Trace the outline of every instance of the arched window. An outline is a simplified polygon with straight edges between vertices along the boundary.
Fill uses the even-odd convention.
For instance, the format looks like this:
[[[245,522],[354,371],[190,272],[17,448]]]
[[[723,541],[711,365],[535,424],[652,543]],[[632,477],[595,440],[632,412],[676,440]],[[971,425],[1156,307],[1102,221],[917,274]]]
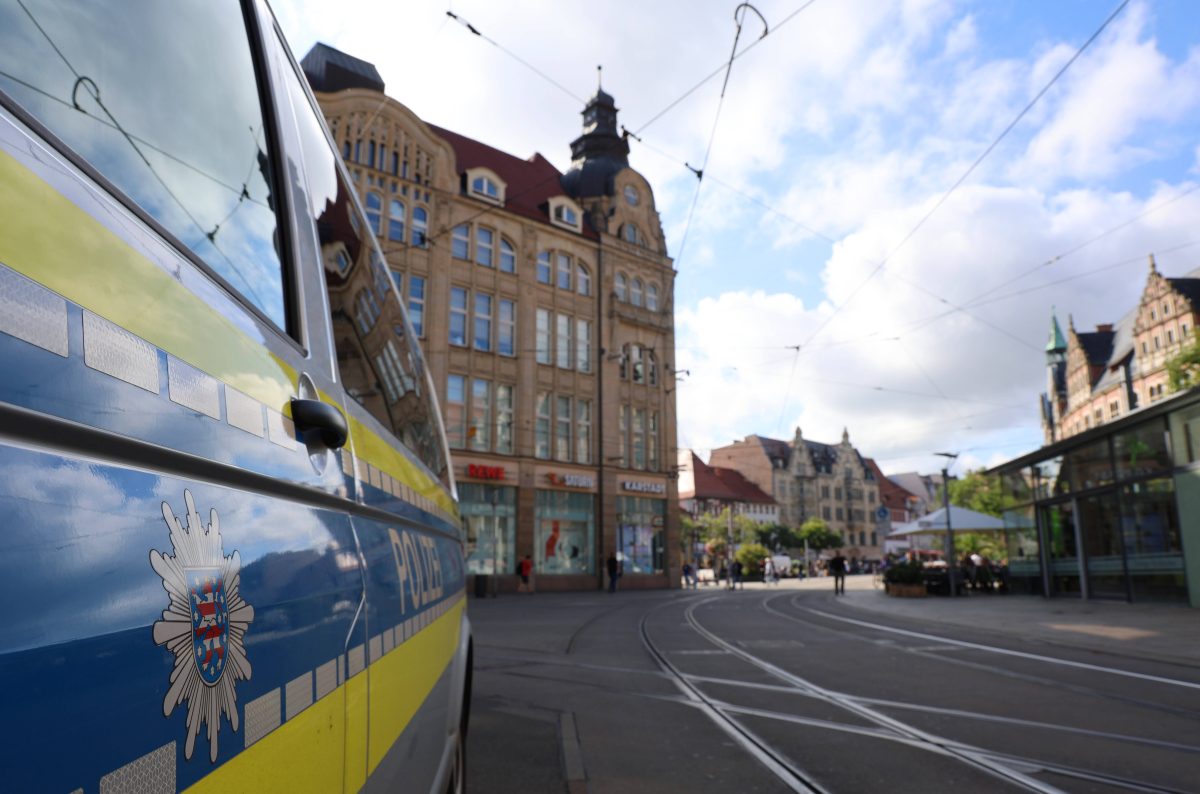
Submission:
[[[513,244],[504,238],[501,238],[500,247],[500,264],[499,268],[502,272],[515,273],[515,250]]]
[[[428,213],[423,207],[415,207],[412,215],[411,244],[417,247],[425,247],[428,222]]]
[[[648,283],[646,289],[646,308],[654,311],[658,311],[658,286],[652,283]]]
[[[381,219],[383,203],[381,196],[377,193],[371,191],[366,194],[366,213],[369,224],[373,233],[377,235],[381,235]]]
[[[621,273],[617,273],[615,277],[614,286],[615,298],[620,301],[624,301],[627,299],[626,276]]]
[[[643,290],[642,282],[638,279],[634,278],[631,283],[630,292],[630,303],[635,306],[642,306]]]
[[[578,294],[586,296],[591,294],[591,279],[589,270],[582,264],[578,264],[577,268],[576,285]]]
[[[637,245],[640,241],[639,231],[635,225],[631,223],[625,223],[622,228],[622,236],[626,241]]]
[[[404,204],[401,201],[393,199],[390,202],[388,237],[389,241],[403,243],[405,240],[405,232],[406,212]]]

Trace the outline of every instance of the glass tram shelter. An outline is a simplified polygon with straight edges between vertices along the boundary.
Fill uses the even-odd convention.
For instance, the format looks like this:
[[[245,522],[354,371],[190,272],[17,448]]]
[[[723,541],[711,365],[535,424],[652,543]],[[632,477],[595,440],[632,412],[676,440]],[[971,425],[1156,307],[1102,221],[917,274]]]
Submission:
[[[1109,423],[1048,446],[994,468],[1012,505],[1004,514],[1009,556],[1009,580],[1013,591],[1062,597],[1181,602],[1200,608],[1200,387],[1175,395]]]

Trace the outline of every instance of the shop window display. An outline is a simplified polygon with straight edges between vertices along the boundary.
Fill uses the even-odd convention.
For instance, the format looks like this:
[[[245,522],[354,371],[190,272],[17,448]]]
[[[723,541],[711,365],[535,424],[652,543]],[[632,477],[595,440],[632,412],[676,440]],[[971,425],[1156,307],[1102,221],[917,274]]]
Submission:
[[[466,539],[466,565],[468,574],[503,574],[513,572],[516,564],[515,550],[516,488],[459,482],[458,489]]]
[[[562,491],[538,490],[536,496],[534,551],[536,571],[543,574],[591,574],[595,572],[594,555],[594,498],[592,494]]]
[[[662,572],[664,568],[663,541],[666,501],[641,497],[618,497],[618,545],[620,550],[624,573],[648,574]]]

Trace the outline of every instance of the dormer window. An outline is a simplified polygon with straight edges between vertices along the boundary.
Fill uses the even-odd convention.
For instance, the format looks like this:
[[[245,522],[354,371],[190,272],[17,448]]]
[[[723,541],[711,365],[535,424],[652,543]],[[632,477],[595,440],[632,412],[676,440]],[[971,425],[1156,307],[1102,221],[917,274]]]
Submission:
[[[577,231],[582,231],[582,210],[574,201],[564,196],[557,196],[549,199],[549,212],[551,221],[557,225]]]
[[[492,203],[502,205],[505,200],[505,185],[493,171],[480,167],[469,169],[466,173],[465,183],[470,196]]]
[[[476,195],[498,201],[499,199],[499,187],[493,180],[487,177],[477,177],[472,181],[471,191]]]

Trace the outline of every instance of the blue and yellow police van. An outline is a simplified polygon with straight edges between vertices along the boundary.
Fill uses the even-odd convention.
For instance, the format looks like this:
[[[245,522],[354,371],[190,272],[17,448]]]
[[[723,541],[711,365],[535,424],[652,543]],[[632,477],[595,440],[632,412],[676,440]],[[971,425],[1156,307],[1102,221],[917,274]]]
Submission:
[[[80,2],[69,0],[0,0],[0,688],[0,790],[69,792],[462,791],[471,663],[461,532],[443,427],[428,371],[373,235],[303,77],[269,8],[259,0]]]

